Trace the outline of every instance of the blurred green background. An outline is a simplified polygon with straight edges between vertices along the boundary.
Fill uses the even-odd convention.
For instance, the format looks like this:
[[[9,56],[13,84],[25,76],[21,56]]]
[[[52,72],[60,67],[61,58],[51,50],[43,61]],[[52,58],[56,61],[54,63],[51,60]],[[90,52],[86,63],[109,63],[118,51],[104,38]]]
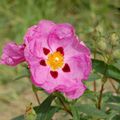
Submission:
[[[99,41],[101,39],[99,35],[98,36],[96,30],[100,31],[101,32],[103,37],[107,35],[107,37],[104,42],[108,44],[108,48],[110,43],[108,38],[110,34],[115,33],[119,36],[120,28],[120,0],[64,0],[0,0],[0,56],[2,53],[2,49],[5,43],[9,41],[14,41],[18,43],[18,44],[23,43],[23,37],[28,27],[32,25],[37,24],[39,20],[44,19],[52,20],[52,21],[61,23],[66,22],[70,23],[75,27],[77,35],[90,47],[92,54],[97,46],[97,44],[95,44],[95,40]],[[12,68],[7,66],[1,65],[0,66],[0,120],[8,120],[14,116],[19,115],[19,114],[24,112],[25,108],[25,106],[28,102],[32,102],[36,105],[36,101],[33,94],[32,93],[31,86],[29,82],[26,78],[22,78],[21,80],[15,80],[17,76],[23,75],[26,74],[24,69],[20,64],[16,67]],[[118,41],[118,44],[116,48],[118,50],[120,46]]]

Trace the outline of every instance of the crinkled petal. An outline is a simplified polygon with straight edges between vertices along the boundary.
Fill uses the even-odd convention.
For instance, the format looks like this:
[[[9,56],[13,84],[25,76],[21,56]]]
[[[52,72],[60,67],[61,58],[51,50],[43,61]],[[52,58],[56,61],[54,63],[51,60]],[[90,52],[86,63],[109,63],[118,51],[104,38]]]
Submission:
[[[85,54],[79,54],[79,56],[74,56],[70,58],[65,62],[67,62],[69,66],[71,71],[68,73],[68,76],[74,78],[80,78],[82,80],[87,80],[91,71],[92,67],[91,69],[92,64],[91,66],[91,60],[90,56],[89,56]]]
[[[7,65],[14,66],[24,61],[25,61],[24,55],[24,51],[25,45],[18,45],[14,43],[10,43],[6,44],[6,45],[3,50],[3,53],[1,57],[0,63],[3,64]]]
[[[84,54],[88,56],[90,56],[90,52],[89,47],[88,49],[86,45],[85,47],[85,45],[81,40],[81,42],[77,39],[75,38],[71,46],[64,48],[65,59],[69,59],[71,57],[76,56],[80,54]]]
[[[51,30],[55,25],[56,24],[50,21],[44,20],[43,20],[39,22],[39,24],[32,27],[28,29],[28,31],[25,36],[24,39],[27,46],[29,46],[29,49],[32,53],[33,54],[37,57],[39,57],[44,56],[43,51],[43,49],[44,47],[49,49],[47,40],[48,38],[48,36],[51,31]]]
[[[32,75],[32,80],[33,84],[34,84],[39,87],[43,86],[41,85],[45,83],[48,78],[49,80],[49,71],[50,71],[48,67],[43,66],[38,63],[39,64],[33,65],[35,66],[30,66],[30,70]],[[48,85],[48,87],[49,87],[49,86]]]
[[[48,38],[48,44],[50,48],[54,51],[59,47],[63,46],[61,47],[67,47],[72,44],[73,40],[75,36],[74,35],[74,29],[71,25],[66,23],[67,24],[59,24],[54,27],[51,32]]]
[[[40,31],[41,34],[46,36],[47,35],[48,35],[56,24],[54,22],[47,20],[41,20],[38,25],[38,29],[36,30]]]
[[[31,41],[28,46],[30,52],[36,57],[44,57],[45,59],[46,55],[44,53],[43,49],[45,48],[49,49],[47,42],[45,37],[42,36],[38,38],[37,37],[35,41]]]
[[[45,20],[41,20],[38,24],[31,27],[27,30],[27,32],[24,37],[25,44],[28,44],[30,41],[35,40],[35,39],[41,37],[39,36],[44,36],[45,37],[46,35],[47,37],[53,27],[55,26],[55,23],[51,22],[53,21]]]
[[[79,81],[79,83],[77,83],[77,84],[72,87],[74,88],[68,88],[72,90],[70,91],[65,92],[65,94],[68,98],[72,99],[76,99],[83,95],[83,94],[86,89],[85,85],[83,83]],[[75,88],[75,86],[76,86],[76,87]]]
[[[26,46],[24,50],[24,54],[25,58],[29,65],[36,65],[38,62],[39,64],[39,61],[43,58],[39,58],[35,56],[33,56],[35,55],[30,52],[32,51],[30,51],[28,46]]]
[[[33,40],[33,36],[35,35],[37,27],[37,25],[33,25],[35,26],[31,26],[30,29],[29,27],[24,37],[24,41],[26,45],[30,43],[29,42]]]

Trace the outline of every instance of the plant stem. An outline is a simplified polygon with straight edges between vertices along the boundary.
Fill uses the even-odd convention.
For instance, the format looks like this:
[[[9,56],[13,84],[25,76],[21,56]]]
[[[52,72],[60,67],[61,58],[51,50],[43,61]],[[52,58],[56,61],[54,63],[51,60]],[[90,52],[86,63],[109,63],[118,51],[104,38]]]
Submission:
[[[34,93],[37,101],[40,106],[40,101],[36,90]]]
[[[93,84],[93,88],[96,93],[96,81],[94,81]]]
[[[58,97],[59,100],[63,106],[65,111],[68,112],[72,117],[73,115],[71,111],[70,111],[66,105],[62,100],[62,99]]]
[[[100,109],[101,109],[102,98],[104,89],[105,82],[107,81],[107,77],[103,76],[102,83],[100,91],[100,95],[99,95],[97,108]]]
[[[96,91],[96,81],[93,81],[93,89],[95,93]],[[94,55],[94,59],[96,59],[96,55],[97,51],[95,46]],[[95,40],[95,45],[96,45],[96,38]]]
[[[117,93],[117,89],[114,84],[112,80],[110,78],[109,80],[112,86],[116,93]]]

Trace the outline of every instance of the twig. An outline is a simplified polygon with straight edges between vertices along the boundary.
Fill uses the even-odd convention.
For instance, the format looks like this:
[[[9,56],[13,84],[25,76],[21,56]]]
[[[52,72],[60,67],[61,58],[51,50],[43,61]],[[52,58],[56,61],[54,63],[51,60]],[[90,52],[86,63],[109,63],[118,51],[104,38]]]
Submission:
[[[37,101],[40,106],[40,101],[36,90],[34,93]]]
[[[61,98],[58,97],[59,100],[63,106],[65,111],[67,112],[72,116],[73,116],[72,112],[71,112],[61,99]]]
[[[103,97],[104,86],[107,80],[107,77],[103,76],[102,83],[100,91],[100,95],[99,95],[97,108],[100,109],[101,109],[102,95]]]
[[[112,80],[110,78],[109,80],[112,86],[116,93],[118,92],[117,89],[114,84]]]
[[[93,84],[93,88],[96,93],[96,81],[94,81]]]

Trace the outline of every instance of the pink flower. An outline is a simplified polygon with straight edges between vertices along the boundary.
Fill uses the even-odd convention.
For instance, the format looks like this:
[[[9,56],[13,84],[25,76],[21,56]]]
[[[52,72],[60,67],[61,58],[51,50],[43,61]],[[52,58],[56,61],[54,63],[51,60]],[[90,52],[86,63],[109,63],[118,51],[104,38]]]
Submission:
[[[24,54],[24,47],[26,46],[22,45],[18,45],[14,43],[10,43],[6,44],[6,45],[3,50],[3,53],[0,60],[0,64],[11,65],[9,66],[14,66],[24,61],[25,61]]]
[[[49,93],[51,93],[55,91],[59,91],[64,93],[67,96],[72,99],[75,99],[81,96],[84,92],[86,88],[82,82],[82,81],[87,79],[90,73],[91,69],[91,64],[90,53],[89,49],[85,46],[83,42],[79,42],[78,38],[76,37],[75,32],[73,28],[70,24],[64,23],[66,24],[56,24],[50,21],[44,20],[43,20],[37,25],[35,25],[28,29],[28,30],[24,38],[26,46],[24,52],[26,60],[29,64],[31,73],[31,77],[33,84],[44,89]]]

